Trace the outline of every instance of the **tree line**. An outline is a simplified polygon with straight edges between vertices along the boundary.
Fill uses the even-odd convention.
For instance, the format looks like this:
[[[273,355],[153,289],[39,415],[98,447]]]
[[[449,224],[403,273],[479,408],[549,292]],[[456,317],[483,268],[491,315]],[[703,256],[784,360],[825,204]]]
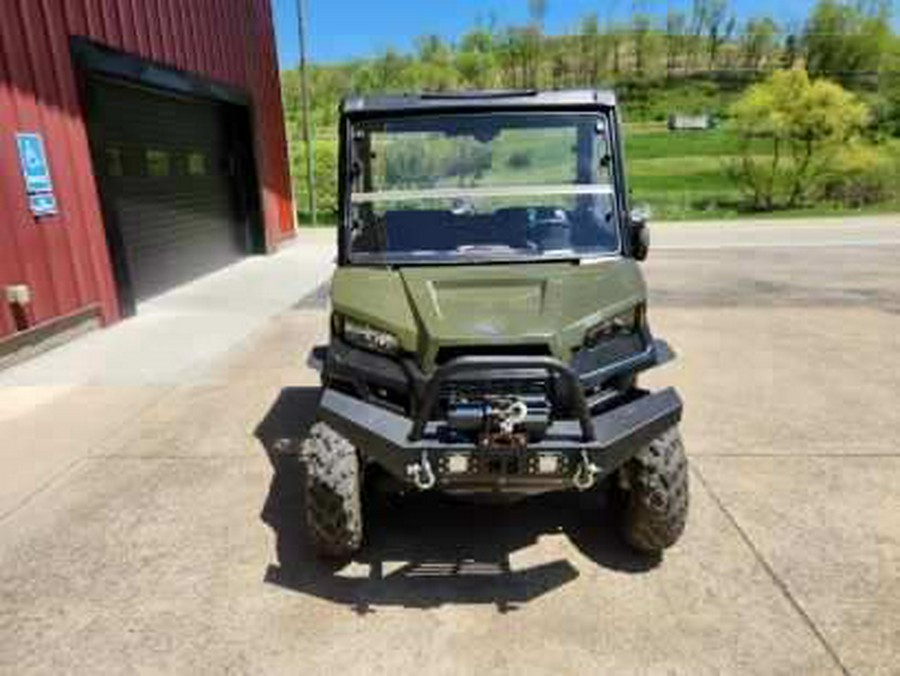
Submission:
[[[728,0],[694,0],[687,11],[654,7],[652,2],[635,0],[628,18],[601,17],[599,13],[587,14],[563,34],[548,34],[544,27],[548,0],[528,0],[529,19],[521,25],[501,25],[495,18],[479,21],[453,42],[432,33],[420,36],[409,54],[391,48],[369,58],[337,64],[313,64],[310,69],[311,121],[323,147],[316,157],[322,204],[333,204],[334,151],[331,142],[336,126],[339,99],[352,93],[502,89],[554,89],[602,86],[616,87],[628,121],[663,120],[668,114],[705,112],[724,117],[732,115],[735,103],[753,84],[766,82],[774,72],[802,69],[811,80],[828,79],[855,93],[871,110],[865,121],[871,133],[900,137],[900,38],[893,32],[890,0],[818,0],[804,20],[784,21],[766,15],[739,16]],[[303,175],[299,73],[290,69],[281,75],[295,179],[301,196]]]
[[[443,91],[459,89],[526,88],[560,89],[569,87],[625,84],[627,89],[693,78],[744,84],[760,79],[772,71],[803,64],[811,76],[831,78],[850,88],[877,89],[880,73],[897,66],[898,45],[891,27],[891,6],[889,0],[819,0],[805,22],[782,22],[768,15],[738,18],[727,0],[694,0],[690,10],[654,13],[649,3],[635,2],[628,20],[602,19],[597,12],[583,17],[570,31],[554,36],[544,31],[547,0],[529,0],[530,20],[523,25],[500,26],[495,19],[479,22],[454,43],[432,33],[419,37],[413,54],[390,48],[373,57],[340,64],[311,66],[311,88],[314,126],[327,129],[335,122],[337,101],[344,95],[377,91]],[[298,73],[293,70],[283,73],[285,101],[290,118],[300,114]]]

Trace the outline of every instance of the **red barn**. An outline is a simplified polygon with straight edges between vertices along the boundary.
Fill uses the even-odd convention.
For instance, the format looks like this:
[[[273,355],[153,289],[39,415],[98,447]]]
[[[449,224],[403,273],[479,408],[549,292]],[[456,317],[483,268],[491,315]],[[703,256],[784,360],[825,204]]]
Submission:
[[[0,5],[0,207],[0,347],[39,332],[50,333],[88,318],[108,323],[135,311],[135,303],[250,254],[270,251],[293,233],[293,214],[270,0],[1,0]]]

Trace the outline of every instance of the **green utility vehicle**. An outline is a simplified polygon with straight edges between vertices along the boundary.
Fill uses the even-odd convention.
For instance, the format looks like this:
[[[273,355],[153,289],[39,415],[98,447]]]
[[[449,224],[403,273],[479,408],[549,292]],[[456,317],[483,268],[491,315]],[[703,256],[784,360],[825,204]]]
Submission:
[[[309,531],[320,555],[345,558],[363,545],[363,485],[372,478],[389,478],[399,491],[436,491],[470,497],[517,498],[550,491],[608,487],[615,495],[625,538],[637,550],[655,553],[673,544],[684,530],[688,503],[688,467],[677,428],[683,406],[674,388],[651,393],[638,387],[636,374],[673,358],[666,344],[652,337],[647,321],[645,284],[637,262],[646,258],[649,240],[645,220],[629,204],[615,96],[605,91],[503,92],[352,98],[343,102],[340,129],[338,263],[331,287],[331,343],[313,351],[322,369],[323,390],[317,420],[303,446],[307,469],[306,502]]]

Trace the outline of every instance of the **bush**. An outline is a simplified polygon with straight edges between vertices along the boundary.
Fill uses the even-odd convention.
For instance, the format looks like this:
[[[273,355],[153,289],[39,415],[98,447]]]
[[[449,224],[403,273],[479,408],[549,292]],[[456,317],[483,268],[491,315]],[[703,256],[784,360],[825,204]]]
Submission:
[[[825,178],[823,188],[823,197],[850,207],[860,207],[885,201],[895,196],[899,172],[895,155],[880,150],[876,145],[858,143],[849,145],[838,153],[832,166]]]
[[[314,142],[316,191],[316,204],[317,212],[326,216],[336,214],[338,209],[337,174],[337,165],[338,145],[336,139],[318,139]],[[309,208],[309,200],[307,188],[307,163],[304,143],[295,141],[292,145],[291,160],[295,200],[298,211],[308,214]]]
[[[532,157],[529,151],[516,151],[510,155],[507,161],[508,166],[513,169],[524,169],[530,167],[532,163]]]
[[[839,85],[823,79],[811,80],[805,70],[793,69],[774,72],[766,81],[751,87],[730,109],[733,127],[741,139],[742,147],[739,159],[730,164],[729,173],[747,196],[753,208],[771,210],[779,206],[797,207],[821,188],[834,163],[834,159],[865,127],[869,119],[868,107]],[[753,149],[761,141],[766,142],[770,148],[764,156],[757,155]]]

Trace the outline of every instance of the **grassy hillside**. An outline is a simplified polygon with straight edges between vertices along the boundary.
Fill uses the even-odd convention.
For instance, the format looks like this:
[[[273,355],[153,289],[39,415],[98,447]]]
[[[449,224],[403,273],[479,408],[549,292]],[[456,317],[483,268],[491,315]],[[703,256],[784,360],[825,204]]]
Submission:
[[[727,127],[710,131],[670,132],[661,124],[626,124],[625,145],[627,169],[633,203],[649,203],[655,220],[691,220],[707,218],[729,218],[747,214],[741,207],[741,193],[728,176],[727,165],[738,156],[738,139]],[[320,136],[316,144],[319,186],[320,222],[324,224],[335,223],[333,210],[336,205],[336,166],[337,138]],[[865,211],[888,211],[900,208],[896,200],[869,207]],[[823,202],[813,211],[825,213],[850,210]],[[302,157],[294,157],[294,176],[299,177],[306,175]],[[900,147],[892,143],[884,152],[900,154]],[[305,214],[301,214],[301,223],[309,220]],[[499,180],[503,177],[498,173],[494,178]],[[814,213],[807,209],[803,213]]]

